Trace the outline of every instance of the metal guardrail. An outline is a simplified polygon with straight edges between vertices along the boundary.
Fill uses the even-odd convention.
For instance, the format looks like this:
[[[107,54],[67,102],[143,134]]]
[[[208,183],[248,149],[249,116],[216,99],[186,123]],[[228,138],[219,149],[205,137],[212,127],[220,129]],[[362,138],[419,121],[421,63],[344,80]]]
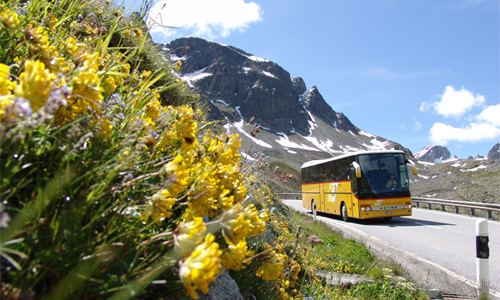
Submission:
[[[495,211],[500,212],[500,204],[483,203],[479,202],[474,202],[455,200],[451,200],[432,198],[416,197],[412,197],[412,203],[416,203],[416,206],[419,207],[419,203],[427,203],[428,208],[431,209],[433,205],[440,205],[443,212],[446,206],[455,206],[455,213],[459,214],[459,207],[470,209],[471,216],[475,216],[475,209],[487,211],[488,219],[492,219],[492,212]]]
[[[475,210],[483,210],[487,211],[488,219],[492,219],[492,212],[495,211],[500,212],[500,204],[483,203],[479,202],[474,202],[455,200],[451,200],[432,198],[416,197],[412,197],[412,202],[417,206],[415,207],[420,207],[420,203],[427,203],[427,208],[431,209],[433,205],[440,205],[443,212],[446,206],[450,206],[455,207],[455,213],[459,214],[459,208],[463,208],[470,209],[471,216],[475,216]],[[303,197],[301,193],[278,193],[277,195],[281,198],[293,200],[299,200]]]

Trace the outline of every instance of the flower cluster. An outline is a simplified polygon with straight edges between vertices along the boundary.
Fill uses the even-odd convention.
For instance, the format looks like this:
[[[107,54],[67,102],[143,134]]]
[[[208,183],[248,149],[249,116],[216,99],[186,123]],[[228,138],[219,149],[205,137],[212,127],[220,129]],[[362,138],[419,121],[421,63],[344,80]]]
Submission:
[[[352,263],[350,263],[346,261],[341,260],[339,261],[331,264],[334,271],[346,273],[350,274],[354,273],[359,272],[359,267],[356,266]]]
[[[0,4],[0,21],[10,30],[14,30],[18,26],[20,22],[18,16],[16,12],[11,11],[3,6],[3,4]]]
[[[271,280],[276,278],[280,276],[283,272],[283,266],[284,262],[287,257],[286,254],[281,253],[277,253],[271,246],[266,243],[266,250],[264,251],[261,259],[264,263],[260,266],[256,272],[257,276],[265,280]],[[279,252],[283,252],[281,247]]]
[[[39,253],[57,253],[68,258],[58,266],[76,268],[82,257],[92,257],[102,249],[124,247],[127,258],[119,257],[120,251],[109,255],[109,259],[133,260],[131,268],[116,264],[98,266],[99,274],[86,274],[82,276],[113,284],[100,285],[94,293],[102,296],[130,283],[131,278],[146,277],[158,260],[168,261],[168,274],[176,274],[190,297],[198,298],[198,292],[207,293],[208,287],[224,269],[235,271],[249,268],[252,275],[275,283],[283,300],[288,294],[300,299],[300,293],[293,288],[301,271],[299,260],[289,256],[283,246],[290,240],[291,235],[288,227],[266,208],[274,206],[269,196],[264,204],[249,193],[251,179],[244,176],[239,135],[220,132],[202,119],[202,112],[187,104],[167,105],[178,101],[164,96],[182,84],[172,78],[169,69],[180,70],[182,62],[154,72],[143,66],[141,46],[128,46],[130,41],[145,43],[146,35],[141,26],[128,23],[120,10],[105,13],[103,6],[111,1],[70,1],[61,9],[50,4],[46,10],[40,3],[11,0],[9,5],[0,4],[0,132],[2,173],[11,176],[2,182],[2,190],[7,200],[3,201],[1,227],[9,231],[28,236],[17,240],[25,244],[13,252],[23,257],[21,250],[37,256],[32,249],[45,246]],[[2,273],[19,280],[8,284],[12,294],[18,293],[27,277],[34,278],[32,288],[39,297],[52,288],[44,286],[46,273],[38,271],[27,261],[19,264],[19,272],[15,273],[2,266]],[[26,228],[10,229],[9,212],[22,210],[46,194],[50,194],[39,219],[26,221]],[[270,223],[280,232],[274,245],[249,243],[250,238],[263,233]],[[37,239],[31,237],[31,230],[47,230],[54,245],[33,245]],[[52,269],[56,260],[44,258],[41,268]],[[179,88],[175,92],[188,99],[183,90]],[[116,273],[119,268],[124,274],[118,281]],[[53,182],[65,181],[52,190]],[[78,6],[78,11],[64,11]],[[252,193],[260,195],[258,188]]]
[[[198,299],[199,297],[196,291],[199,289],[205,294],[209,292],[209,284],[215,280],[215,277],[221,272],[220,261],[221,251],[218,244],[214,242],[215,238],[212,234],[208,234],[203,243],[197,246],[185,260],[181,263],[179,272],[181,280],[186,288],[188,295],[194,299]]]

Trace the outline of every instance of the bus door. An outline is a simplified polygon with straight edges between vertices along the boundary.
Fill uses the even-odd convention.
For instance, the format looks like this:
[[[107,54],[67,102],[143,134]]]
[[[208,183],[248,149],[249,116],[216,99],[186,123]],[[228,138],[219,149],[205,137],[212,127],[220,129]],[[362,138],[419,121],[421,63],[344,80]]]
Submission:
[[[325,199],[324,188],[325,184],[324,183],[320,183],[318,187],[319,189],[319,196],[317,200],[317,210],[322,212],[326,212],[325,203]]]
[[[333,209],[332,197],[331,188],[332,183],[328,182],[322,184],[322,195],[323,211],[328,213],[332,213],[334,212]]]
[[[340,215],[340,204],[343,198],[341,193],[342,189],[341,183],[337,182],[329,182],[322,184],[322,190],[324,207],[324,211],[328,213]]]

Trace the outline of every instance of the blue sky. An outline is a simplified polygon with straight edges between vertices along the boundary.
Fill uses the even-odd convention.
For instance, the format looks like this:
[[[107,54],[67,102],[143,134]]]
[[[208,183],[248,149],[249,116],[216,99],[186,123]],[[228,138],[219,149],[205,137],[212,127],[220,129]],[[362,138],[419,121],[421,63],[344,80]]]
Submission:
[[[174,30],[153,26],[152,34],[155,42],[167,42],[179,37],[196,36],[237,47],[254,55],[274,61],[295,77],[299,76],[304,79],[308,89],[315,85],[334,111],[342,112],[357,126],[363,130],[395,141],[415,152],[428,145],[434,144],[447,146],[451,153],[461,158],[478,154],[485,155],[500,139],[500,5],[498,0],[323,0],[156,0],[149,17],[164,25],[180,27]],[[125,6],[137,5],[141,2],[125,1]]]

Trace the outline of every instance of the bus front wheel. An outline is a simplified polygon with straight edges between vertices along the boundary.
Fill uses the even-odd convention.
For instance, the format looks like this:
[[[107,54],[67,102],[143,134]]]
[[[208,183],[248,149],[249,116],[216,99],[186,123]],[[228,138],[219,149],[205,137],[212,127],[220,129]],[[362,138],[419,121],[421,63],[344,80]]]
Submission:
[[[343,220],[343,221],[348,222],[349,220],[349,218],[347,214],[347,209],[345,204],[343,203],[342,202],[341,211],[341,216]]]

